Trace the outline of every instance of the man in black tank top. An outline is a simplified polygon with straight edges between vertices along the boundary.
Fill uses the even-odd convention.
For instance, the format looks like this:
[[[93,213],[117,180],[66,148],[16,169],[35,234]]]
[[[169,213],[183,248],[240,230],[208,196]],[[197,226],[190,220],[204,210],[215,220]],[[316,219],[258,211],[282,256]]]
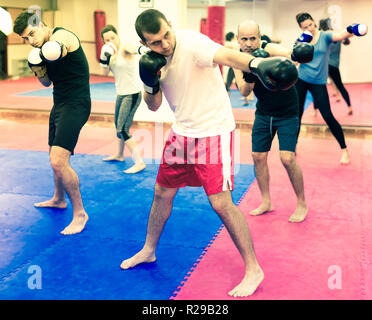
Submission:
[[[79,40],[73,33],[62,28],[49,28],[41,21],[36,14],[25,11],[18,16],[14,23],[14,31],[33,47],[29,55],[29,65],[41,83],[45,86],[53,85],[53,98],[54,104],[50,113],[49,128],[49,147],[50,163],[54,172],[55,192],[51,200],[35,204],[36,207],[66,208],[65,191],[70,198],[73,208],[73,220],[61,233],[65,235],[78,233],[83,230],[88,219],[83,205],[79,188],[79,180],[76,173],[69,164],[69,160],[77,143],[80,131],[89,118],[91,107],[89,79],[89,66]]]
[[[251,74],[234,69],[237,85],[242,95],[246,96],[253,90],[257,99],[255,118],[252,130],[252,156],[254,161],[256,178],[262,195],[262,203],[258,208],[250,212],[251,215],[259,215],[274,210],[269,191],[269,173],[267,161],[268,153],[271,147],[272,141],[276,133],[278,134],[280,154],[281,160],[288,174],[297,197],[297,208],[288,220],[291,222],[301,222],[306,218],[307,210],[304,193],[303,178],[301,169],[296,161],[295,152],[297,141],[297,131],[299,126],[298,111],[298,99],[295,86],[285,91],[280,90],[275,92],[267,90],[257,78]],[[239,25],[237,38],[240,45],[241,51],[249,53],[260,57],[275,56],[282,56],[287,58],[291,58],[291,51],[277,44],[262,42],[258,24],[253,21],[245,21]]]

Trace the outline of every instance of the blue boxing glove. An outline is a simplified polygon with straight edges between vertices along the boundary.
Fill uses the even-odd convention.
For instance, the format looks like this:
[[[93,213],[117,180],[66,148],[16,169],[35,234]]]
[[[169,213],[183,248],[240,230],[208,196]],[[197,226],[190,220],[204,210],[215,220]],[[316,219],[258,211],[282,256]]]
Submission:
[[[306,31],[304,31],[298,39],[297,37],[296,43],[300,42],[304,42],[309,43],[312,41],[313,37],[311,33],[312,32]]]
[[[357,36],[363,36],[367,34],[368,32],[368,26],[364,24],[352,24],[354,25],[350,25],[345,29],[351,34],[353,34]]]

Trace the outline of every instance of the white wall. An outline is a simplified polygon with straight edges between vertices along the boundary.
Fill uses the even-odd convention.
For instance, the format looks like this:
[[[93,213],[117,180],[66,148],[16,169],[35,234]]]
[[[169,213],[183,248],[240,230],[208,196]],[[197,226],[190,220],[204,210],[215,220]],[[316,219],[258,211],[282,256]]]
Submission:
[[[225,27],[225,32],[232,31],[236,34],[237,27],[240,22],[247,19],[255,19],[260,25],[262,34],[266,34],[276,39],[282,39],[282,45],[290,47],[301,32],[295,19],[297,13],[306,11],[310,13],[317,23],[320,19],[328,17],[328,6],[337,5],[341,7],[343,26],[358,22],[368,24],[372,29],[372,0],[366,0],[275,0],[257,1],[250,2],[236,1],[226,2]],[[364,37],[353,37],[351,46],[342,46],[340,70],[343,78],[343,81],[347,83],[372,82],[372,72],[365,72],[372,69],[372,60],[369,58],[372,53],[372,32]],[[187,27],[195,30],[199,30],[200,19],[207,16],[207,5],[190,5],[187,10]]]
[[[262,33],[282,40],[282,44],[286,46],[292,46],[293,42],[301,32],[295,20],[295,16],[298,12],[307,11],[317,20],[327,17],[327,7],[336,4],[342,8],[342,18],[344,26],[356,22],[367,23],[372,29],[372,0],[256,0],[254,1],[234,1],[226,2],[225,33],[229,31],[235,32],[239,23],[246,19],[255,19],[260,25]],[[95,56],[93,11],[97,9],[105,10],[107,22],[118,26],[120,36],[132,37],[135,41],[139,41],[133,30],[133,25],[135,18],[140,11],[137,0],[93,0],[89,1],[77,0],[58,0],[58,10],[55,14],[55,24],[69,28],[79,35],[90,64],[91,72],[95,74],[101,74],[101,70]],[[372,82],[372,61],[369,57],[372,53],[372,31],[366,37],[352,37],[352,45],[342,48],[340,68],[344,82],[348,83],[365,82]],[[200,19],[207,16],[207,7],[204,0],[204,6],[187,6],[188,0],[155,0],[155,8],[164,12],[176,28],[187,28],[199,30]],[[33,4],[38,4],[43,9],[48,9],[49,1],[45,0],[0,0],[0,5],[12,7],[27,7]],[[27,46],[15,46],[9,49],[8,68],[11,72],[12,59],[26,57],[29,50]]]

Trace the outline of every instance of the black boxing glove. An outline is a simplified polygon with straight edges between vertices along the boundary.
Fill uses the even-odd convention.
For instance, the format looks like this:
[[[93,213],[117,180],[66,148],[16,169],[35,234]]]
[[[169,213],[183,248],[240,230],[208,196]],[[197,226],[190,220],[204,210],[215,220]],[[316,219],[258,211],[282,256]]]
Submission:
[[[154,95],[159,91],[160,87],[159,81],[160,77],[160,69],[166,64],[166,60],[164,56],[157,53],[153,51],[151,51],[142,55],[139,62],[139,69],[140,77],[144,84],[144,88],[147,93]]]
[[[258,48],[256,49],[250,53],[251,55],[255,57],[259,57],[266,58],[270,56],[270,55],[268,52],[261,48]],[[243,72],[243,79],[248,83],[255,83],[255,82],[257,78],[254,74],[247,72]]]
[[[255,83],[257,79],[257,77],[253,74],[249,72],[244,72],[243,70],[243,80],[244,78],[245,82],[250,83]]]
[[[251,73],[257,76],[265,87],[270,91],[287,90],[293,86],[296,82],[298,78],[298,72],[296,66],[289,59],[282,57],[272,57],[268,58],[255,58],[250,61],[249,66]]]
[[[314,54],[314,46],[308,43],[302,42],[304,43],[298,43],[298,44],[294,46],[291,56],[292,61],[296,61],[300,63],[307,63],[311,61],[312,61]]]
[[[268,52],[261,48],[258,48],[256,49],[249,54],[253,55],[255,57],[260,57],[265,58],[270,57],[270,54]]]

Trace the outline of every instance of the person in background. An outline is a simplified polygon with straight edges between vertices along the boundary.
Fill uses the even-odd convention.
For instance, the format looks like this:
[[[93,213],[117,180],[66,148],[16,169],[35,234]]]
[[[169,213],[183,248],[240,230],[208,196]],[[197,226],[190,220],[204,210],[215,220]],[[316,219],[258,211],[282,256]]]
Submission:
[[[102,160],[107,161],[124,161],[124,146],[126,145],[130,151],[135,164],[123,172],[127,173],[136,173],[145,169],[146,166],[141,156],[140,149],[135,140],[131,135],[129,131],[133,121],[134,116],[140,104],[142,95],[142,84],[139,75],[139,61],[137,52],[137,48],[133,45],[121,43],[115,27],[111,25],[107,25],[101,31],[101,37],[104,44],[101,50],[100,64],[104,69],[107,76],[111,70],[114,76],[116,89],[115,120],[116,133],[118,140],[117,153]]]
[[[275,39],[265,34],[261,35],[261,40],[266,42],[269,43],[273,43],[280,44],[281,42],[281,40],[279,39]]]
[[[228,32],[225,36],[225,41],[226,39],[225,46],[228,48],[234,49],[235,50],[239,50],[239,46],[237,42],[236,41],[235,34],[232,32]],[[235,75],[233,69],[234,68],[229,67],[228,70],[227,78],[226,83],[226,89],[229,94],[230,94],[230,89],[233,79],[234,81]],[[244,106],[248,106],[250,101],[254,101],[254,96],[253,92],[248,96],[242,96],[241,98],[244,102],[241,104]]]
[[[279,142],[280,158],[286,170],[297,198],[297,204],[296,208],[289,218],[289,222],[299,223],[306,219],[308,208],[305,199],[304,187],[302,171],[296,159],[295,152],[297,141],[297,132],[299,125],[298,114],[299,110],[297,93],[295,87],[285,91],[280,90],[274,92],[266,89],[258,79],[250,73],[235,69],[234,70],[238,87],[242,95],[247,95],[254,90],[257,100],[254,124],[252,130],[252,155],[255,173],[262,198],[260,206],[249,213],[254,217],[274,210],[271,198],[269,184],[269,170],[267,161],[272,142],[277,133]],[[306,43],[300,44],[291,50],[279,45],[262,41],[259,25],[254,20],[248,20],[241,23],[238,28],[238,42],[242,52],[249,53],[257,57],[284,56],[300,63],[310,62],[312,58],[313,47]]]
[[[331,110],[327,87],[328,70],[329,60],[330,46],[332,42],[342,41],[353,36],[364,36],[368,31],[367,25],[357,24],[348,26],[346,30],[337,32],[333,31],[319,31],[311,15],[305,12],[302,12],[296,15],[297,22],[303,33],[297,41],[308,42],[314,46],[314,57],[311,62],[304,64],[300,64],[298,69],[299,73],[299,77],[296,86],[297,91],[299,98],[299,111],[300,127],[302,117],[304,110],[304,106],[307,92],[310,91],[314,101],[314,106],[318,109],[331,132],[336,139],[341,149],[341,155],[340,164],[346,164],[350,163],[350,156],[345,142],[345,138],[343,130],[341,126],[334,116]],[[299,128],[298,134],[301,132]]]
[[[340,100],[340,95],[342,96],[347,105],[348,109],[347,115],[353,115],[353,110],[351,104],[350,97],[348,92],[343,84],[339,68],[340,62],[341,44],[348,45],[350,44],[350,40],[347,38],[342,41],[335,42],[331,43],[330,47],[329,70],[329,77],[331,81],[331,84],[337,97],[336,101],[339,102]],[[319,25],[319,30],[323,31],[334,30],[330,26],[331,22],[329,18],[327,19],[321,19]]]
[[[233,32],[227,32],[225,36],[225,41],[224,46],[231,49],[236,49],[234,44],[234,40],[235,36]],[[234,74],[233,70],[230,66],[228,69],[226,80],[226,90],[229,94],[230,92],[230,88],[234,79]]]
[[[68,30],[60,27],[50,28],[33,13],[25,11],[18,15],[14,23],[14,31],[33,47],[28,57],[28,62],[31,69],[42,84],[47,87],[53,84],[53,106],[50,113],[49,124],[49,159],[54,175],[55,190],[52,199],[34,205],[35,207],[65,209],[67,205],[65,198],[65,192],[69,196],[73,209],[73,220],[61,233],[65,235],[80,233],[84,228],[88,220],[88,216],[84,208],[80,191],[78,176],[70,165],[70,158],[73,154],[81,130],[89,118],[91,110],[91,103],[89,79],[89,65],[79,39],[75,34]]]

